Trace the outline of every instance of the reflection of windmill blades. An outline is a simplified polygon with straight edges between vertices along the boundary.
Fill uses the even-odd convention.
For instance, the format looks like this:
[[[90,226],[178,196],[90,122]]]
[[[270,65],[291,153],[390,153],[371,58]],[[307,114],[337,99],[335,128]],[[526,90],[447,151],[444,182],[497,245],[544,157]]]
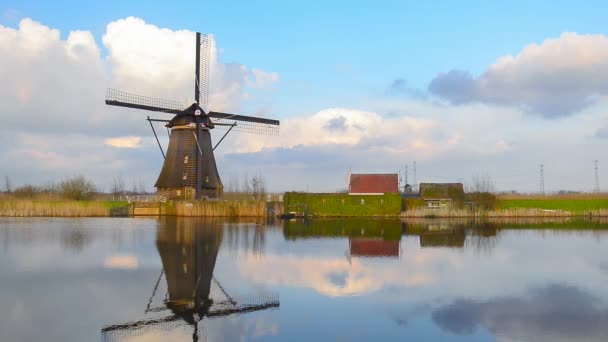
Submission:
[[[140,336],[149,333],[154,334],[155,331],[170,331],[180,327],[184,327],[189,324],[176,315],[175,315],[154,319],[137,321],[126,323],[106,326],[102,328],[101,332],[102,336],[102,341],[107,342],[124,340],[136,336]]]
[[[212,277],[213,281],[215,282],[218,287],[233,305],[236,305],[236,301],[228,294],[224,288],[215,277]]]
[[[148,303],[145,313],[149,312],[152,302],[157,290],[160,283],[162,277],[164,273],[164,269],[162,269],[157,281],[153,289],[153,291]]]
[[[179,316],[175,315],[170,316],[153,319],[143,320],[125,323],[106,326],[102,329],[102,333],[106,333],[111,331],[120,330],[136,330],[145,327],[153,326],[171,322],[184,322],[177,325],[182,325],[187,322],[181,320]]]
[[[186,106],[178,102],[174,101],[132,94],[113,89],[108,89],[107,92],[105,101],[107,105],[111,105],[130,108],[175,114],[181,114]]]
[[[208,318],[217,317],[258,311],[280,307],[280,303],[278,295],[266,295],[264,296],[253,296],[234,298],[231,301],[215,303],[214,304],[206,315]]]
[[[101,330],[102,334],[102,341],[110,341],[121,340],[127,337],[136,336],[159,330],[168,331],[188,325],[192,325],[192,322],[188,322],[184,319],[184,315],[190,315],[195,316],[195,310],[192,308],[188,308],[178,315],[174,315],[158,318],[131,322],[106,326]],[[277,294],[260,296],[258,295],[234,298],[230,300],[222,302],[214,302],[209,310],[204,310],[199,313],[199,319],[195,319],[194,324],[198,325],[198,323],[203,317],[216,318],[237,314],[241,314],[277,308],[281,305]],[[151,312],[158,311],[162,311],[155,308],[150,310]],[[195,325],[195,333],[197,327]]]

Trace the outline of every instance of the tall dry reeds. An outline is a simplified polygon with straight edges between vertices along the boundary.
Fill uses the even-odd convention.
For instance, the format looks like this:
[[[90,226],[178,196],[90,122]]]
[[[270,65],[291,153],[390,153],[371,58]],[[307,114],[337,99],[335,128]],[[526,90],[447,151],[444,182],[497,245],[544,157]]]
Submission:
[[[262,217],[266,216],[266,201],[235,201],[205,201],[188,203],[186,202],[177,202],[173,204],[175,212],[171,213],[172,210],[168,209],[166,214],[173,214],[177,216],[206,217]]]
[[[9,217],[100,217],[109,216],[109,208],[102,202],[57,201],[50,201],[26,199],[4,199],[0,201],[0,216]]]

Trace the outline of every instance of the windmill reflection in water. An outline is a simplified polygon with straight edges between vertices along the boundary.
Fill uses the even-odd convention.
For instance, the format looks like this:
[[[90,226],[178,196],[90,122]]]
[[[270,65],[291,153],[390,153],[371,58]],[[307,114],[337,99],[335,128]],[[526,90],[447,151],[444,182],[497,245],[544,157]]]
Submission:
[[[163,269],[153,288],[151,296],[144,311],[145,318],[141,320],[106,326],[102,330],[102,341],[125,341],[137,336],[163,333],[187,326],[192,326],[192,341],[198,341],[203,335],[203,341],[206,337],[202,319],[213,318],[275,308],[279,308],[279,299],[277,294],[269,294],[242,296],[232,296],[213,275],[217,257],[223,237],[223,224],[194,218],[178,220],[177,218],[167,217],[162,220],[157,235],[156,245],[161,258]],[[152,304],[159,301],[159,288],[164,286],[162,278],[166,281],[166,292],[160,306]]]

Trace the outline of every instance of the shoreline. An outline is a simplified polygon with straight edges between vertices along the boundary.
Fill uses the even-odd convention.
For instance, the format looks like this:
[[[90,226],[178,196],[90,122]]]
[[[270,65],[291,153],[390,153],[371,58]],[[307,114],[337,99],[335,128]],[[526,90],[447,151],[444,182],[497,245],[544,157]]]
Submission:
[[[260,200],[235,200],[190,202],[170,201],[165,203],[155,202],[141,202],[133,203],[114,201],[81,201],[38,199],[11,199],[9,200],[0,200],[0,217],[127,217],[150,216],[205,217],[223,217],[228,218],[241,217],[262,218],[277,217],[285,213],[284,202],[268,202]],[[373,211],[331,213],[331,211],[319,212],[313,209],[301,214],[309,218],[424,218],[428,219],[437,218],[576,218],[597,218],[608,217],[608,208],[593,208],[571,210],[559,209],[527,208],[507,208],[484,211],[428,209],[417,208],[404,211],[385,212],[377,214]]]

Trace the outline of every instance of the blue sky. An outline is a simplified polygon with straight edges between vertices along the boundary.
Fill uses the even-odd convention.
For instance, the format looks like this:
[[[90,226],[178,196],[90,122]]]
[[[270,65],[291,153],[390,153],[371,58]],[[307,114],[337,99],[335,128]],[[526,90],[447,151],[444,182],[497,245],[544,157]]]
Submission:
[[[303,110],[317,110],[333,106],[348,106],[358,99],[383,93],[395,79],[404,79],[409,87],[425,89],[437,73],[455,68],[480,73],[499,56],[516,53],[524,46],[569,31],[588,33],[606,33],[605,16],[606,3],[601,1],[558,1],[544,2],[514,1],[502,3],[490,1],[448,1],[442,2],[396,1],[240,1],[227,3],[222,1],[98,1],[94,2],[76,1],[3,1],[0,8],[4,13],[15,11],[11,19],[3,17],[3,23],[14,26],[19,18],[27,16],[60,30],[64,35],[73,30],[90,30],[99,41],[108,22],[134,15],[158,26],[176,30],[183,29],[213,33],[223,49],[222,61],[235,62],[281,73],[282,83],[275,98],[278,116],[296,115]]]
[[[603,61],[604,43],[608,42],[604,15],[608,5],[599,1],[506,2],[468,1],[423,2],[379,1],[288,2],[284,1],[226,2],[160,2],[4,1],[0,3],[0,26],[20,33],[23,41],[27,35],[20,26],[24,17],[61,33],[59,45],[69,40],[70,31],[89,31],[95,41],[88,46],[102,55],[91,60],[91,76],[103,89],[122,75],[128,87],[141,89],[143,74],[121,75],[128,52],[117,49],[119,38],[145,25],[177,31],[199,31],[214,34],[221,62],[233,77],[241,65],[249,73],[238,77],[239,91],[227,106],[247,114],[261,112],[285,122],[280,141],[232,137],[227,142],[230,147],[216,156],[225,178],[261,172],[282,180],[270,186],[277,190],[303,189],[312,183],[315,191],[333,191],[342,186],[344,174],[349,168],[362,172],[395,172],[404,168],[404,163],[417,159],[423,181],[467,181],[473,174],[486,173],[495,178],[499,189],[532,191],[538,188],[538,164],[547,163],[547,189],[587,190],[593,185],[591,160],[600,159],[608,137],[607,84]],[[123,161],[124,173],[143,165],[153,170],[142,178],[152,184],[157,173],[150,133],[132,125],[132,134],[144,139],[138,150],[107,151],[108,155]],[[18,63],[34,82],[35,76],[57,68],[40,61],[23,66],[23,53],[5,46],[18,56],[8,60],[7,78]],[[323,128],[336,120],[347,123],[340,132],[311,132],[309,137],[298,133],[312,123]],[[251,87],[254,68],[277,78],[266,87]],[[120,26],[113,41],[103,41],[111,25],[131,16],[143,21]],[[0,108],[0,114],[11,120],[28,113],[21,107],[8,105]],[[153,58],[149,51],[131,52],[145,62]],[[99,139],[114,137],[109,129],[95,131]],[[65,170],[58,167],[42,174],[57,178]],[[42,177],[33,172],[16,183],[31,182]],[[360,133],[356,128],[365,123],[379,130]],[[14,158],[0,149],[0,166]],[[59,139],[59,131],[48,131],[54,137],[35,136],[40,140]],[[59,149],[45,152],[47,157],[57,155],[70,159]],[[66,66],[66,78],[78,76],[71,65]],[[90,92],[90,103],[98,103],[97,94],[104,91]],[[509,56],[515,56],[505,69],[500,61]],[[109,183],[101,174],[94,177],[99,183]],[[155,45],[153,35],[141,39]],[[144,84],[152,89],[167,85]],[[110,116],[104,107],[95,111]],[[314,166],[324,164],[323,174]],[[119,165],[107,172],[119,172]],[[86,168],[72,171],[87,173]]]

